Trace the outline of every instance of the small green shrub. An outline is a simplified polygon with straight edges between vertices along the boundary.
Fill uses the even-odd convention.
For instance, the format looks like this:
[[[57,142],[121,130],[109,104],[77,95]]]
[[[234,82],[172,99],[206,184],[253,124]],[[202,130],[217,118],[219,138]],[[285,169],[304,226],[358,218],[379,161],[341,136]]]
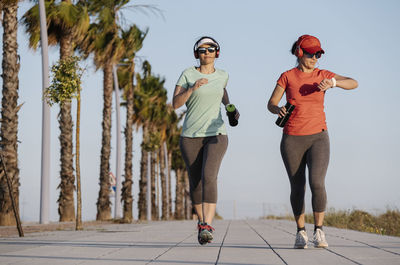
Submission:
[[[394,236],[400,236],[400,210],[388,210],[384,213],[377,216],[361,210],[341,210],[329,209],[325,214],[324,225],[340,228],[380,234]],[[295,219],[291,216],[270,216],[272,215],[264,217],[267,219],[273,219],[278,220],[282,219],[291,220]],[[305,219],[307,223],[314,223],[314,219],[312,214],[306,214]]]

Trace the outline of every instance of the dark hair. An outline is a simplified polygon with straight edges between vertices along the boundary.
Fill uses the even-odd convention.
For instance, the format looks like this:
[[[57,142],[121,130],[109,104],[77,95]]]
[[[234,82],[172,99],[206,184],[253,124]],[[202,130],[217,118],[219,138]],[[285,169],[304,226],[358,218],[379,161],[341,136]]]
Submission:
[[[292,46],[291,51],[292,54],[295,55],[295,53],[297,46],[297,41],[295,41]]]
[[[295,54],[295,53],[297,46],[297,41],[295,41],[292,46],[291,50],[290,51],[292,54],[296,56],[296,65],[297,67],[300,63],[300,58],[298,58]]]

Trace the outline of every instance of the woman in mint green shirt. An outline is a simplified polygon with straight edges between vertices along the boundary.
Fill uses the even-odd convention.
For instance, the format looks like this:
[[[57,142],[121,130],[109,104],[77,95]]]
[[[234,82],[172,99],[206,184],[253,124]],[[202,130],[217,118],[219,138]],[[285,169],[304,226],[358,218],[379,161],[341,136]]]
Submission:
[[[184,70],[177,82],[173,98],[173,107],[176,109],[185,104],[187,109],[180,140],[180,147],[189,175],[190,189],[191,199],[198,217],[198,240],[201,245],[211,242],[213,238],[212,234],[214,230],[211,225],[215,214],[217,198],[217,177],[220,165],[227,148],[228,143],[228,139],[224,122],[221,113],[221,102],[225,105],[229,104],[229,99],[226,87],[228,80],[228,74],[224,71],[214,67],[215,59],[219,57],[220,47],[217,41],[210,37],[202,37],[194,44],[194,57],[199,60],[200,66],[196,67],[194,66]],[[235,119],[239,118],[238,111]]]

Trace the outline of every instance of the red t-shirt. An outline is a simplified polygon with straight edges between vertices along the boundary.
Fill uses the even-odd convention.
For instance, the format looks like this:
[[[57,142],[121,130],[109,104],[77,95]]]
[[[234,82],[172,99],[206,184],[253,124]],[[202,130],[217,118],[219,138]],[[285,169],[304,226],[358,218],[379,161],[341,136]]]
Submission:
[[[312,73],[306,73],[301,71],[297,68],[294,68],[281,74],[281,75],[277,82],[278,85],[285,89],[286,97],[287,102],[288,102],[295,106],[291,116],[284,127],[283,132],[290,135],[309,135],[318,133],[327,130],[326,119],[324,109],[324,98],[325,92],[321,92],[317,86],[324,79],[331,79],[336,75],[328,70],[321,70],[316,67]]]

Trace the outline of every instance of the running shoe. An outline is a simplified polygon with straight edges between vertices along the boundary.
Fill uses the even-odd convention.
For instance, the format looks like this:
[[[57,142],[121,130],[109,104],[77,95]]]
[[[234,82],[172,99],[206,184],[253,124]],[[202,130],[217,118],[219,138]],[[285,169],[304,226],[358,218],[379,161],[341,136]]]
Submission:
[[[294,248],[299,249],[303,249],[307,248],[307,244],[308,238],[307,234],[305,230],[301,230],[297,232],[296,236],[295,245],[294,243]]]
[[[314,247],[319,248],[327,248],[328,246],[328,244],[326,240],[324,231],[321,229],[317,228],[314,233],[313,238]]]
[[[206,223],[204,223],[203,226],[203,228],[200,233],[200,237],[201,237],[203,241],[205,241],[209,243],[213,240],[213,232],[215,229],[211,226]]]
[[[209,241],[204,241],[201,236],[201,231],[206,227],[202,224],[204,223],[198,222],[197,229],[198,227],[198,241],[200,245],[204,245]]]

